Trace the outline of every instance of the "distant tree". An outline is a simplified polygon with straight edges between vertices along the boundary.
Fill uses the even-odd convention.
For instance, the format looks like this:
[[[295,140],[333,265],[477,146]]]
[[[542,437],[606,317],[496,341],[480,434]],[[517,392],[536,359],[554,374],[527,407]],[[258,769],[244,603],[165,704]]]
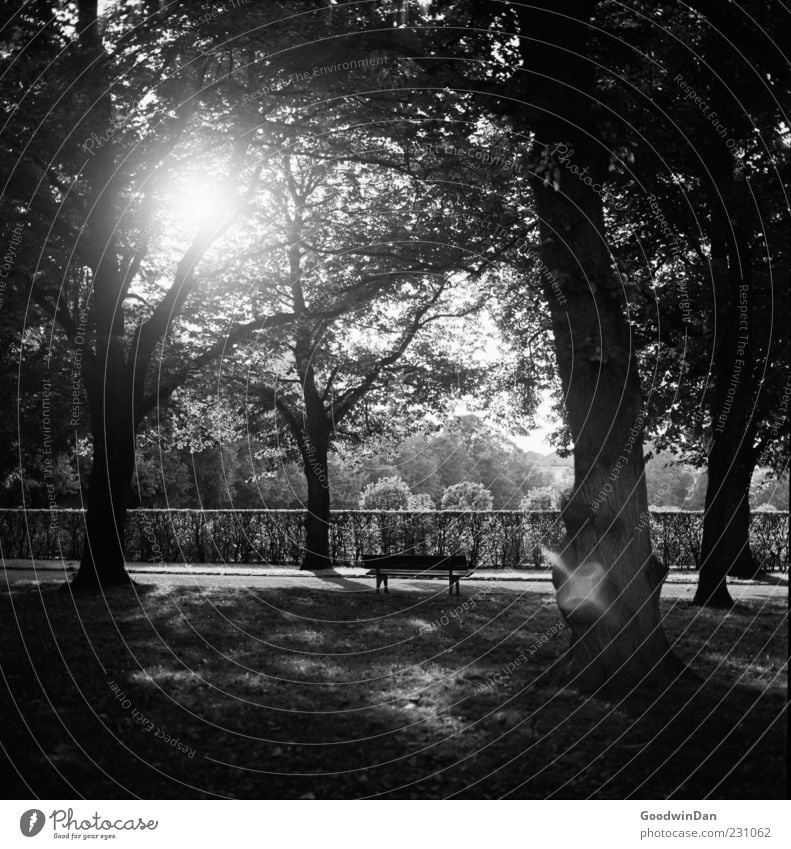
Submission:
[[[408,437],[396,447],[396,465],[400,474],[409,484],[413,491],[429,493],[435,501],[440,499],[444,490],[449,486],[465,479],[475,478],[474,462],[462,437],[451,425],[434,434],[418,434]]]
[[[412,495],[406,482],[396,476],[381,479],[365,487],[361,494],[359,503],[360,509],[369,510],[404,510],[408,509],[410,499]]]
[[[653,507],[671,507],[687,509],[696,509],[691,506],[692,497],[700,471],[690,464],[685,462],[668,451],[661,451],[646,461],[646,477],[649,505]]]
[[[529,490],[520,502],[519,509],[522,511],[545,510],[556,510],[560,508],[561,495],[560,491],[555,487],[548,485]]]
[[[367,481],[358,455],[361,445],[349,446],[340,442],[328,459],[328,465],[332,503],[336,509],[356,509],[359,504],[360,494]]]
[[[426,492],[437,502],[447,487],[465,480],[480,482],[492,493],[495,509],[514,509],[522,495],[528,490],[544,482],[543,475],[537,470],[536,463],[512,442],[495,431],[486,420],[476,415],[464,415],[450,421],[434,434],[419,434],[408,437],[395,447],[395,466],[414,492]]]
[[[410,494],[407,504],[407,509],[411,511],[420,512],[428,512],[436,510],[436,505],[431,496],[427,493],[419,493],[417,494]]]
[[[490,511],[493,507],[493,496],[480,482],[462,481],[447,488],[443,494],[441,504],[443,510],[474,511]]]
[[[751,486],[750,499],[754,509],[769,508],[785,511],[789,510],[789,477],[788,472],[778,475],[769,469],[761,469],[756,472]]]

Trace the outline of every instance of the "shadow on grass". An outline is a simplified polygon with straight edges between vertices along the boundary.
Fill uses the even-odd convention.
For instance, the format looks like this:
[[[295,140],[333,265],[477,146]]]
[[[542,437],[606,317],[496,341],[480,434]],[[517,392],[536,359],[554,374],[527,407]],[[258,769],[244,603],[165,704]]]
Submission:
[[[345,589],[354,592],[360,592],[361,588],[359,580],[351,580],[347,577],[333,568],[328,569],[316,570],[310,573],[316,578],[324,580],[330,585],[336,586],[341,589]]]
[[[623,700],[585,697],[561,685],[557,667],[568,641],[555,608],[542,594],[491,591],[474,596],[378,595],[355,586],[356,593],[295,588],[276,590],[197,590],[181,587],[112,591],[104,597],[76,598],[32,585],[0,596],[4,625],[0,640],[5,686],[0,695],[3,744],[21,775],[5,764],[19,796],[168,798],[185,796],[276,797],[425,797],[624,798],[777,797],[785,794],[784,685],[785,609],[743,605],[726,615],[668,603],[665,624],[679,654],[701,678],[681,681],[664,691],[641,692]]]

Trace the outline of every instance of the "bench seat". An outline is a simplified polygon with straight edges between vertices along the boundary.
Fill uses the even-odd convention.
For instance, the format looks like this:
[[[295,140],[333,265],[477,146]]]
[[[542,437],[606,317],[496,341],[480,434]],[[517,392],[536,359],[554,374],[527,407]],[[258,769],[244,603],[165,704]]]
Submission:
[[[376,591],[383,585],[385,593],[389,592],[388,578],[409,578],[428,579],[438,577],[448,577],[450,595],[455,587],[457,596],[460,592],[459,580],[470,576],[474,570],[470,569],[465,555],[438,556],[434,555],[382,555],[362,554],[362,565],[371,567],[366,574],[376,578]]]

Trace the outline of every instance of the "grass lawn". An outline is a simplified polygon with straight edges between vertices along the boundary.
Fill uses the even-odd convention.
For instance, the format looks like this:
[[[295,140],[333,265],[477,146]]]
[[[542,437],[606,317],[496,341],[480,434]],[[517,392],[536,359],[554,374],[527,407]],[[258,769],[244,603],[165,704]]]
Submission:
[[[666,601],[666,631],[700,679],[686,679],[663,692],[642,692],[625,700],[586,697],[561,683],[558,661],[569,640],[549,596],[504,591],[468,583],[461,597],[392,591],[389,595],[304,589],[202,590],[178,586],[116,591],[109,597],[76,600],[51,586],[19,585],[1,595],[2,743],[23,775],[9,775],[14,794],[47,798],[302,797],[383,797],[656,798],[773,798],[785,796],[786,607],[779,602],[739,606],[726,615]]]

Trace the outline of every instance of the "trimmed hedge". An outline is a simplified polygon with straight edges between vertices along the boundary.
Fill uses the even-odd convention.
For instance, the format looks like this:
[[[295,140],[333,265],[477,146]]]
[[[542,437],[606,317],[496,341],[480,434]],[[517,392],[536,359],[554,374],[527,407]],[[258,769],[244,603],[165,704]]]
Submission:
[[[463,548],[474,565],[493,568],[547,568],[542,548],[558,550],[563,534],[557,511],[427,512],[349,510],[332,512],[330,532],[331,553],[338,566],[358,563],[362,552],[389,554],[401,550],[440,555]],[[138,509],[129,511],[126,533],[126,548],[128,561],[201,562],[299,564],[304,548],[303,510],[240,510]],[[0,552],[5,559],[79,559],[84,528],[83,510],[28,510],[0,509]],[[663,510],[652,512],[652,536],[657,553],[671,568],[696,569],[699,563],[703,513]],[[757,512],[752,515],[751,543],[756,561],[767,571],[788,571],[788,512]]]

